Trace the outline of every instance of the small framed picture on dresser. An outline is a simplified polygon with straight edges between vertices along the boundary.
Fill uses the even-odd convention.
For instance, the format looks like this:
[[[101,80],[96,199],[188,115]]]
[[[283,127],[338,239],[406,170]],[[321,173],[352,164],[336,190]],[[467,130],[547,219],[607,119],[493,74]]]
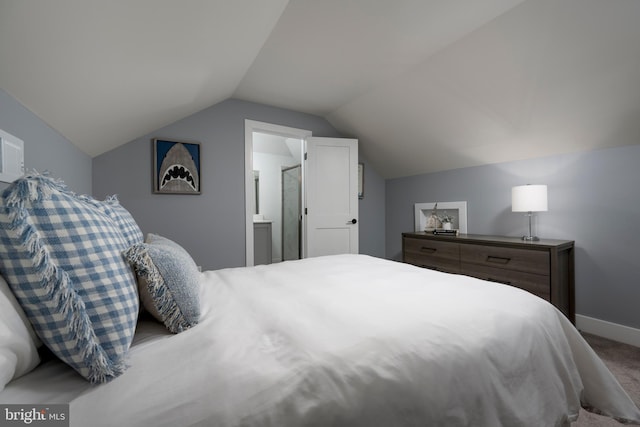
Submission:
[[[414,206],[414,213],[415,231],[427,231],[431,232],[435,230],[457,230],[457,233],[467,234],[467,214],[466,201],[459,201],[457,202],[442,202],[416,203]]]

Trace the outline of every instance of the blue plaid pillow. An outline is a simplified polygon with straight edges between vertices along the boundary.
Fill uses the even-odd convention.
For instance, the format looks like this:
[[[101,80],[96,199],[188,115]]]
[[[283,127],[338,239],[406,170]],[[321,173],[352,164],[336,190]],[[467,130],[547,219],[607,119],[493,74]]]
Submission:
[[[200,302],[199,297],[200,275],[197,266],[187,251],[178,244],[169,239],[153,234],[149,234],[146,243],[137,244],[124,251],[124,256],[132,265],[137,273],[140,298],[144,308],[158,320],[164,323],[168,330],[174,333],[179,333],[197,324],[200,316]]]
[[[120,203],[116,195],[113,195],[105,199],[104,203],[111,207],[117,216],[115,220],[122,232],[129,245],[141,243],[145,240],[142,231],[133,217]]]
[[[102,202],[87,196],[78,196],[84,201],[95,206],[101,210],[115,222],[119,227],[129,246],[144,242],[144,237],[142,231],[132,216],[120,203],[116,195],[113,195],[108,197]]]
[[[129,245],[117,224],[93,203],[66,190],[64,184],[42,175],[32,174],[17,180],[4,191],[0,200],[0,269],[41,340],[57,356],[91,382],[106,382],[123,373],[126,368],[125,358],[133,337],[139,308],[135,278],[131,269],[120,253]]]

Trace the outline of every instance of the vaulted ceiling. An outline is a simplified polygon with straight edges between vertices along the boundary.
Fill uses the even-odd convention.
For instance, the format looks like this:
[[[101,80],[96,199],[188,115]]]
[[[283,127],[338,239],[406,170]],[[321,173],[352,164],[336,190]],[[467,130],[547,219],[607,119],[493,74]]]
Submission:
[[[92,157],[231,97],[317,114],[327,118],[342,134],[359,138],[363,154],[383,177],[389,178],[640,142],[640,0],[85,0],[0,0],[0,87]]]

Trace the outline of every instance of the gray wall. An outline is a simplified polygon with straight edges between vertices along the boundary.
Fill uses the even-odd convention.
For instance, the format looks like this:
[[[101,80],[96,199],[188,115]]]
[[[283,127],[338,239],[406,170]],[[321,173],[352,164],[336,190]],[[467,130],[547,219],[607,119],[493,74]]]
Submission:
[[[413,230],[413,204],[421,202],[467,201],[468,233],[519,236],[526,233],[526,221],[524,214],[511,212],[511,187],[526,184],[548,184],[549,212],[537,214],[537,233],[540,237],[576,240],[576,310],[579,314],[636,328],[640,327],[640,281],[638,273],[640,223],[640,144],[575,154],[462,169],[386,181],[386,253],[388,258],[401,259],[401,232]]]
[[[0,128],[25,142],[25,170],[43,172],[48,171],[53,177],[62,179],[71,190],[79,194],[91,194],[92,187],[91,158],[54,130],[33,113],[7,93],[0,89]],[[8,184],[0,183],[0,189],[6,188]]]
[[[230,99],[128,143],[93,159],[93,195],[98,198],[117,193],[121,203],[132,213],[145,233],[152,232],[163,234],[184,246],[205,270],[245,265],[245,200],[244,165],[245,147],[244,120],[249,119],[280,125],[311,130],[314,136],[339,137],[338,133],[325,119],[311,115],[249,102]],[[158,195],[152,193],[152,172],[151,167],[153,137],[201,142],[201,162],[202,166],[201,195]],[[361,202],[360,229],[360,249],[362,253],[382,256],[384,252],[384,183],[370,167],[366,167],[367,197]]]

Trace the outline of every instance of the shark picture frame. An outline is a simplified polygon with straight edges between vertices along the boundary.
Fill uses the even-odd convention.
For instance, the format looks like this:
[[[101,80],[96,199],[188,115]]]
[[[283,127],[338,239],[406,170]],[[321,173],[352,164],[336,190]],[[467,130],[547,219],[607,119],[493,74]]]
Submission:
[[[197,195],[201,194],[201,167],[200,144],[196,142],[185,142],[159,138],[153,138],[153,193],[160,194],[188,194]]]

